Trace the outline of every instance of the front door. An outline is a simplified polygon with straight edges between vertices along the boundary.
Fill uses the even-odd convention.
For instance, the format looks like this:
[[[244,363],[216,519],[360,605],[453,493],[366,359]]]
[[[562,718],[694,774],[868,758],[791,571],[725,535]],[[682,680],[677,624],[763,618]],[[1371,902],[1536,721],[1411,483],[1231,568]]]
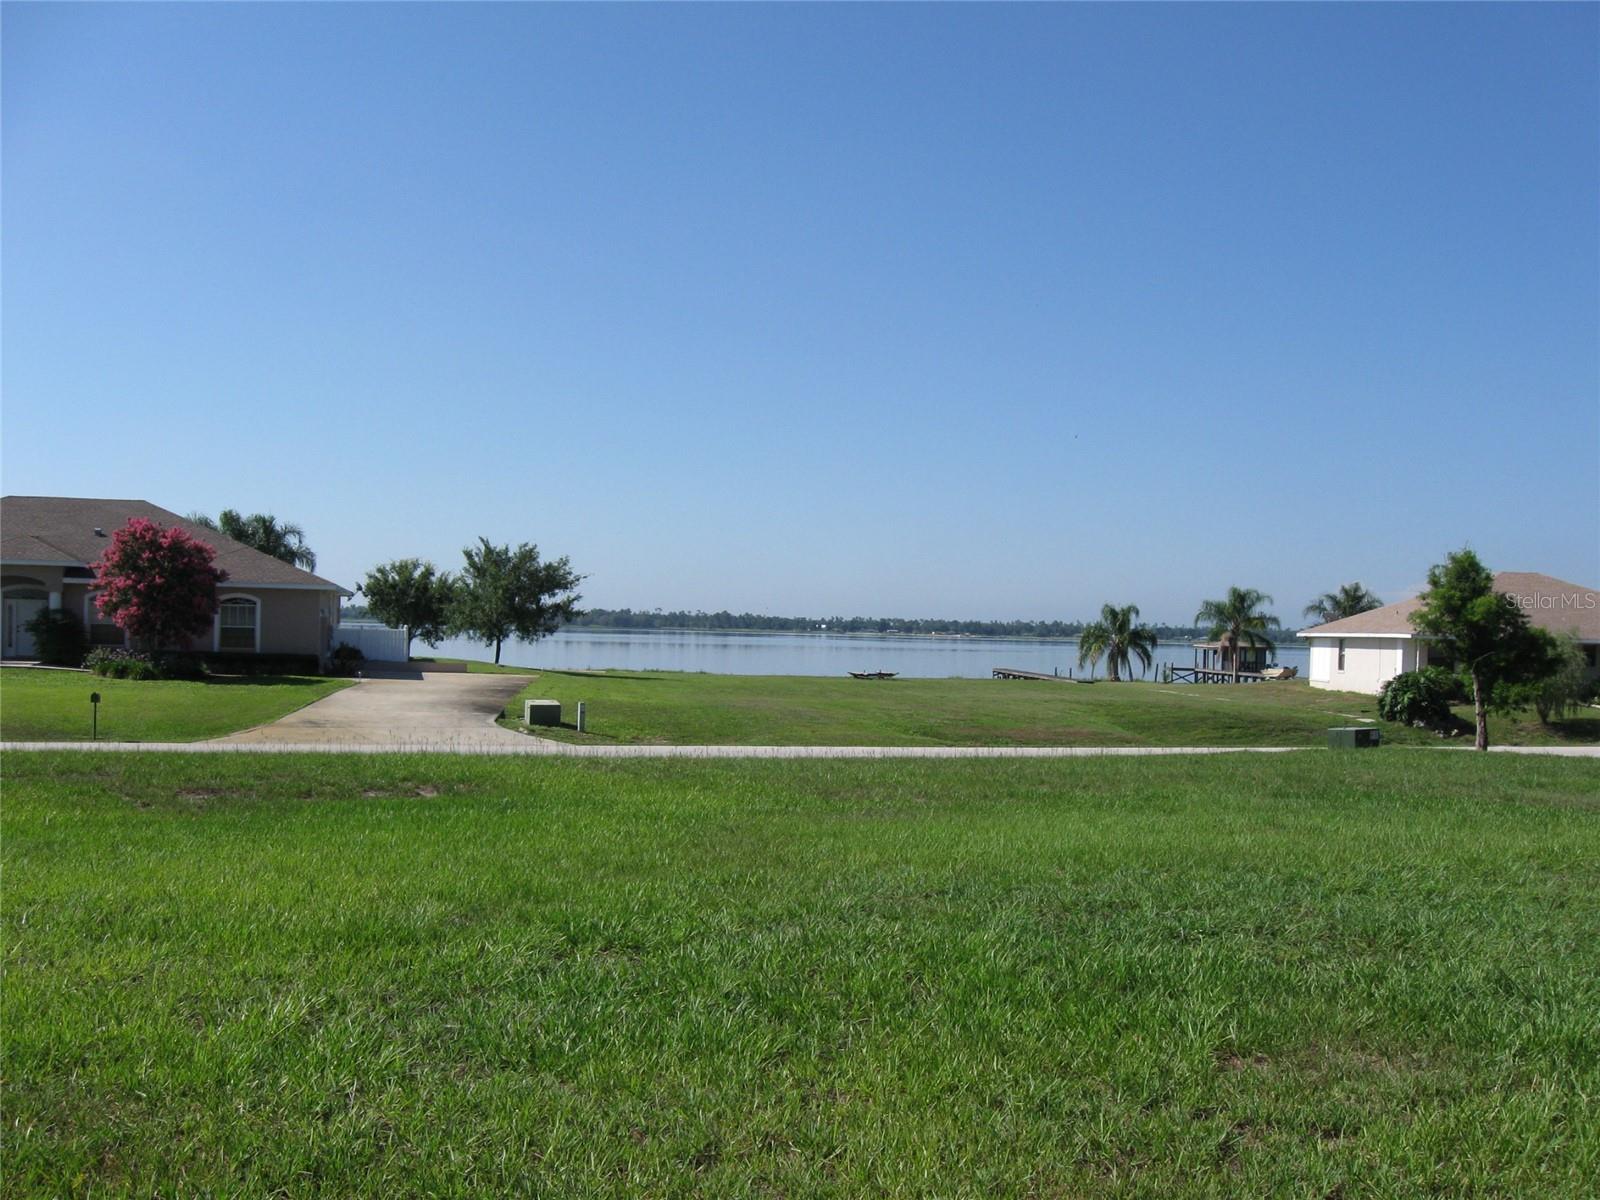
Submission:
[[[8,598],[4,600],[4,639],[3,652],[6,657],[26,658],[33,655],[35,649],[32,635],[24,627],[46,605],[44,599]]]

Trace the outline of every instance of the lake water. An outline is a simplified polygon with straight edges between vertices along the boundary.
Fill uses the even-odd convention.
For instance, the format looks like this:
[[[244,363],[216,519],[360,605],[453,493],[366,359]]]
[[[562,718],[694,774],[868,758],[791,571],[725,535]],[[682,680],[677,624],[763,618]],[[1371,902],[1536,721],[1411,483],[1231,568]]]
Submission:
[[[994,667],[1009,667],[1035,671],[1084,674],[1077,664],[1077,642],[1057,640],[887,636],[816,633],[769,634],[710,631],[623,631],[569,628],[533,644],[510,643],[502,648],[503,664],[556,669],[601,669],[660,670],[748,675],[843,675],[850,671],[887,670],[909,677],[989,678]],[[492,660],[492,648],[455,638],[431,650],[417,643],[414,654]],[[1308,652],[1305,644],[1287,635],[1276,651],[1276,661],[1307,674]],[[1188,641],[1160,643],[1154,656],[1156,664],[1193,665],[1193,652]]]

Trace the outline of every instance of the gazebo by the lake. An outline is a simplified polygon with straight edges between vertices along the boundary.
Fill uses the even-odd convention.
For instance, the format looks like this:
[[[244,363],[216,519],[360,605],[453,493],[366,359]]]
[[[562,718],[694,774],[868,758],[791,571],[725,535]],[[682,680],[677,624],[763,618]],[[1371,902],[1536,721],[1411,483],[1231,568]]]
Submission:
[[[1273,647],[1264,643],[1235,645],[1231,638],[1225,636],[1217,640],[1198,641],[1193,643],[1194,667],[1188,668],[1175,666],[1170,668],[1173,681],[1204,682],[1231,682],[1236,678],[1235,661],[1237,656],[1237,677],[1240,682],[1255,682],[1266,678],[1261,673],[1273,656]]]

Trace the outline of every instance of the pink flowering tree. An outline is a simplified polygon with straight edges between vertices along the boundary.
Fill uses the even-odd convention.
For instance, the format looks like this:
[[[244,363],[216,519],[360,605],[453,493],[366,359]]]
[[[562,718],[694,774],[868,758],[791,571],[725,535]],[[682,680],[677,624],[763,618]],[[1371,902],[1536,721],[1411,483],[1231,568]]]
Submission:
[[[217,606],[216,589],[228,576],[214,565],[215,550],[177,527],[165,528],[146,518],[133,518],[112,536],[111,543],[94,566],[99,611],[139,644],[152,651],[209,632]]]

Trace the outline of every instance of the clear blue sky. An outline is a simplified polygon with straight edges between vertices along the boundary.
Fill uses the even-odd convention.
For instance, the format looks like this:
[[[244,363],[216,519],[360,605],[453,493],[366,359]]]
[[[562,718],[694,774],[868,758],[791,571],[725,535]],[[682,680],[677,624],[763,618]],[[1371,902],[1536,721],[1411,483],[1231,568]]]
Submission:
[[[326,574],[352,586],[375,561],[416,553],[450,567],[477,534],[571,555],[592,605],[1010,618],[1086,616],[1104,601],[1139,603],[1148,619],[1183,620],[1231,583],[1264,588],[1290,618],[1316,593],[1355,578],[1395,599],[1448,550],[1470,542],[1491,565],[1600,583],[1600,15],[1596,5],[1095,7],[79,6],[6,3],[3,15],[3,484],[6,492],[141,497],[177,510],[264,509],[305,526]]]

